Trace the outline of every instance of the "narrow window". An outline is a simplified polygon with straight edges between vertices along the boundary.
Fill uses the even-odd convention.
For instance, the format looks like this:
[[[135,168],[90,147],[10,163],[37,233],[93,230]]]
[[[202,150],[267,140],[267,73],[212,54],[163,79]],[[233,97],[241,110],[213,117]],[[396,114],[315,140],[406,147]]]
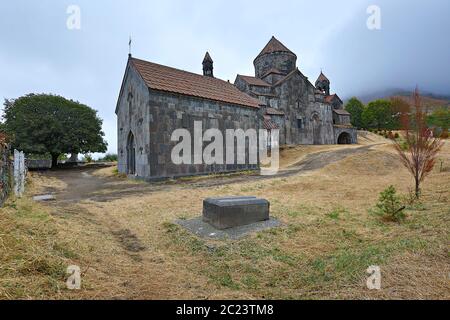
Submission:
[[[303,127],[303,123],[302,119],[297,119],[297,125],[298,129],[302,129]]]

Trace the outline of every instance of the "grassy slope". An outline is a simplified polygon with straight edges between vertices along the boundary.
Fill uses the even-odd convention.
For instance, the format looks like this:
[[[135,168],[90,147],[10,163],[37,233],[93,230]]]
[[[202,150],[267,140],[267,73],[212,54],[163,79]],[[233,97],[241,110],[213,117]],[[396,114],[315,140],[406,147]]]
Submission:
[[[0,298],[238,298],[312,299],[325,298],[450,298],[448,251],[450,225],[448,201],[450,185],[449,172],[450,146],[448,142],[442,154],[443,169],[436,168],[425,184],[423,202],[407,208],[408,219],[403,224],[383,223],[367,212],[373,206],[380,191],[392,183],[403,193],[407,193],[411,180],[388,145],[377,146],[369,153],[354,155],[318,171],[288,178],[245,182],[237,184],[209,187],[170,186],[147,193],[125,193],[121,198],[103,202],[88,201],[56,208],[37,205],[28,199],[12,201],[0,211]],[[284,223],[283,228],[262,232],[238,241],[208,241],[196,238],[173,223],[174,219],[196,217],[201,211],[201,201],[205,196],[230,195],[253,195],[269,198],[272,214]],[[64,289],[64,269],[71,264],[80,265],[83,271],[83,290],[74,292]],[[381,291],[368,291],[365,286],[367,266],[380,264],[383,277]],[[46,181],[40,177],[36,181],[39,188],[46,183],[64,188],[59,181]],[[130,184],[134,189],[140,185]]]
[[[39,206],[28,199],[9,200],[4,208],[0,209],[0,256],[1,265],[0,272],[0,298],[26,299],[31,298],[57,298],[64,287],[65,271],[71,261],[77,260],[78,256],[73,244],[67,243],[59,234],[59,226],[57,221],[48,214],[45,208]]]

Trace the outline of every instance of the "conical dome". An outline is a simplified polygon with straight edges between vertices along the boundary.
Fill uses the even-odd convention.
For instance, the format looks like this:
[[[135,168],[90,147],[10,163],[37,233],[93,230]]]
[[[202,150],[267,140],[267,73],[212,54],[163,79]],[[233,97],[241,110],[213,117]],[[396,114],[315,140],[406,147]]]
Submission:
[[[277,39],[273,36],[254,61],[255,71],[256,77],[260,78],[267,73],[270,69],[275,69],[286,75],[292,71],[296,69],[297,56]]]
[[[293,54],[295,57],[295,54],[284,45],[277,39],[273,36],[260,53],[255,60],[262,56],[266,54],[269,54],[277,52],[283,52]]]

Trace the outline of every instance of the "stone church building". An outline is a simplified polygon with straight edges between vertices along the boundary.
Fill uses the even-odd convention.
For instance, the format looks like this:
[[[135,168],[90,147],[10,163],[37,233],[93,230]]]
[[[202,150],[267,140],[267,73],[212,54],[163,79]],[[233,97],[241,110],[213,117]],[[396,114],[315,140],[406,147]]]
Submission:
[[[280,145],[321,144],[351,144],[357,142],[357,133],[350,123],[350,114],[344,110],[342,100],[335,94],[330,94],[330,80],[321,72],[314,86],[301,72],[297,67],[297,56],[275,38],[273,37],[254,61],[255,76],[238,75],[234,84],[214,77],[212,57],[207,52],[203,61],[203,75],[192,73],[134,58],[129,56],[116,108],[118,135],[118,172],[150,180],[191,175],[259,169],[259,164],[217,164],[209,165],[200,163],[176,165],[171,162],[171,151],[178,142],[171,141],[172,131],[182,128],[189,130],[193,136],[194,122],[201,122],[204,130],[214,128],[224,132],[228,129],[278,129],[280,133]],[[248,144],[245,156],[248,160]]]

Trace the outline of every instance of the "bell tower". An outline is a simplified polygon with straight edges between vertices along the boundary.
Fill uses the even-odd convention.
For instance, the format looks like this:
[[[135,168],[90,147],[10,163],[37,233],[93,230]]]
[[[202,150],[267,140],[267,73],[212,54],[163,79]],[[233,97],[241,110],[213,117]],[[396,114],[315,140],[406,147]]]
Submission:
[[[329,96],[330,94],[330,82],[328,78],[321,72],[315,84],[316,88],[317,89],[318,89],[322,92],[324,92],[326,96]]]
[[[214,77],[213,72],[213,61],[211,57],[207,51],[206,53],[203,62],[203,75],[205,76]]]

